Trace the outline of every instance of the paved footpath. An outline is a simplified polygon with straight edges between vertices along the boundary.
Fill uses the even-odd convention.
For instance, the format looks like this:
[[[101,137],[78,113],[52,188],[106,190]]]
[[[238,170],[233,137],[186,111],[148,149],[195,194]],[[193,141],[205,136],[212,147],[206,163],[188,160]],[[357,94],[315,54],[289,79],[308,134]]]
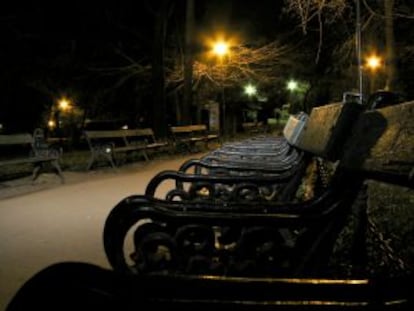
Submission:
[[[142,194],[148,181],[157,173],[166,169],[177,169],[187,158],[196,158],[201,155],[192,155],[163,161],[155,160],[139,168],[123,168],[116,172],[109,171],[103,174],[85,173],[74,181],[69,181],[63,185],[57,185],[51,188],[0,199],[0,311],[4,310],[13,295],[21,285],[35,273],[51,264],[64,261],[79,261],[92,263],[105,267],[109,267],[103,248],[102,235],[104,222],[111,209],[123,198],[132,194]]]

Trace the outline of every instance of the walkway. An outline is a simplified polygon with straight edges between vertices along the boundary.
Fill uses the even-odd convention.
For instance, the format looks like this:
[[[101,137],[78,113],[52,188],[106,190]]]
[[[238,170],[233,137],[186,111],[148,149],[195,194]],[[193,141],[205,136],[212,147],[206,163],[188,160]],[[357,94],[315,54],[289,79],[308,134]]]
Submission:
[[[37,187],[15,185],[26,194],[12,193],[11,197],[0,196],[0,310],[4,310],[13,295],[22,284],[36,272],[53,263],[65,261],[79,261],[92,263],[105,267],[109,267],[104,253],[102,238],[103,226],[106,218],[113,206],[126,196],[133,194],[142,194],[148,181],[159,171],[167,169],[176,169],[187,159],[201,157],[195,154],[164,161],[153,161],[142,167],[124,167],[117,172],[111,171],[100,172],[76,173],[67,172],[68,182],[63,185],[51,181],[52,188],[46,188],[41,180]],[[27,189],[41,189],[30,193]],[[7,188],[0,188],[0,192],[5,192]],[[45,178],[55,178],[53,175]]]

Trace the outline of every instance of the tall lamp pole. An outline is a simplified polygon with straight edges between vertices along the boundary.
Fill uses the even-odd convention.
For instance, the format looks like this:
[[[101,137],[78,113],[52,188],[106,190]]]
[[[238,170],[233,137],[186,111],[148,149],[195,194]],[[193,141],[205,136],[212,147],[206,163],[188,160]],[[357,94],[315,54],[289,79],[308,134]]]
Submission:
[[[356,0],[356,45],[358,64],[358,71],[359,93],[359,100],[360,104],[362,104],[363,96],[363,82],[362,61],[362,53],[361,28],[361,19],[360,4],[360,0]]]
[[[179,120],[181,124],[191,124],[192,119],[191,116],[191,108],[193,100],[192,88],[193,86],[193,52],[194,19],[194,0],[187,0],[186,7],[186,31],[185,40],[184,63],[184,95],[182,108],[181,115],[181,120]]]
[[[213,54],[214,54],[219,58],[219,62],[222,70],[223,70],[223,75],[222,79],[224,79],[224,65],[223,60],[224,62],[224,57],[229,54],[229,44],[226,42],[221,40],[214,43],[212,49]],[[225,121],[226,106],[225,99],[224,82],[221,82],[222,104],[221,110],[222,118],[222,126],[221,130],[224,136],[225,132],[226,134],[225,127],[226,119]]]

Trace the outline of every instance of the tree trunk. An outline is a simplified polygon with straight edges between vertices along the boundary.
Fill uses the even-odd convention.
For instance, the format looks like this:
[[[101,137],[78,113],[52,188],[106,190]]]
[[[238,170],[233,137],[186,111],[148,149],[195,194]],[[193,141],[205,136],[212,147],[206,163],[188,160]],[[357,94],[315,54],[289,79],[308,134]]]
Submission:
[[[192,94],[193,66],[193,50],[194,16],[194,0],[187,0],[186,5],[186,26],[185,40],[184,63],[184,92],[182,110],[182,115],[181,124],[191,124],[191,116]]]
[[[396,69],[395,48],[394,31],[393,20],[393,16],[394,0],[384,0],[385,22],[385,28],[386,50],[386,75],[387,73],[386,87],[385,85],[386,90],[394,90],[396,82]]]

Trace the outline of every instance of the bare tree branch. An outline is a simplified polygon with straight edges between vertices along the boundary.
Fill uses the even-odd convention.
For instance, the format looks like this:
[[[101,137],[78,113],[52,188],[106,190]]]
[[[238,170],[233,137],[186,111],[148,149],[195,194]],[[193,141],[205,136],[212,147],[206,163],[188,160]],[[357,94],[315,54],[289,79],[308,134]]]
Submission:
[[[347,6],[346,0],[286,0],[287,6],[287,11],[292,13],[300,18],[300,22],[303,34],[307,35],[307,27],[310,22],[316,17],[318,23],[319,29],[319,38],[318,47],[315,59],[315,63],[318,63],[323,42],[323,25],[333,23],[338,17],[342,15]]]
[[[281,79],[280,72],[283,72],[282,68],[291,65],[292,48],[285,45],[281,45],[277,42],[272,42],[260,47],[254,48],[243,46],[237,46],[232,48],[230,55],[218,62],[206,62],[199,60],[195,60],[193,70],[194,80],[199,82],[204,79],[211,82],[215,85],[228,87],[232,86],[239,85],[241,81],[254,80],[263,83],[271,83]],[[175,66],[175,68],[167,71],[167,84],[179,84],[183,82],[183,75],[182,66]]]

